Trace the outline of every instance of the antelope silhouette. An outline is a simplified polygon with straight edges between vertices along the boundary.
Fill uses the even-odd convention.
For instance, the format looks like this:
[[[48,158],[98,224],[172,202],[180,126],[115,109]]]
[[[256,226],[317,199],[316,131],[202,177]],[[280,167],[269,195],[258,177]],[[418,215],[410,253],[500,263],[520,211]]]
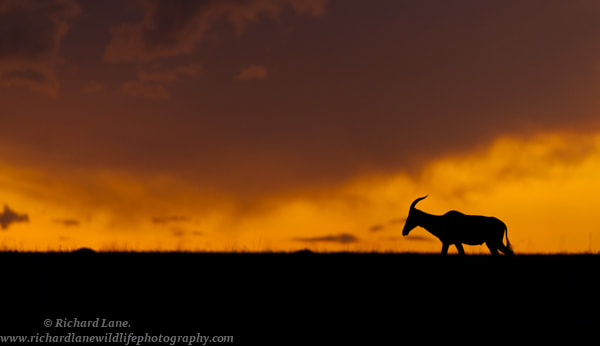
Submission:
[[[450,211],[442,215],[432,215],[415,208],[416,204],[428,196],[418,198],[411,204],[406,222],[402,232],[403,236],[408,235],[411,230],[418,226],[424,228],[442,241],[442,249],[441,254],[446,255],[451,244],[455,245],[460,255],[464,255],[464,250],[462,244],[477,245],[486,244],[492,255],[498,255],[498,250],[507,255],[512,255],[514,254],[508,238],[506,225],[500,220],[494,217],[490,217],[475,215],[466,215],[457,211]],[[503,238],[506,233],[506,245],[503,244]]]

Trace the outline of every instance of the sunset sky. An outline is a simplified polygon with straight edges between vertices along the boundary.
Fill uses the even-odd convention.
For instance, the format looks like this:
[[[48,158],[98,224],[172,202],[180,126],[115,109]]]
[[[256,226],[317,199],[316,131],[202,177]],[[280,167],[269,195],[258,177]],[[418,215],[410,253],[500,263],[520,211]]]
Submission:
[[[496,216],[507,224],[509,238],[516,252],[600,252],[600,2],[591,0],[419,1],[391,0],[220,0],[184,1],[0,0],[0,250],[67,250],[85,246],[99,250],[291,251],[306,248],[316,251],[441,251],[441,242],[419,227],[403,238],[401,232],[411,201],[428,194],[418,208],[437,215],[456,208],[464,213]],[[467,247],[467,253],[489,253],[484,247]]]

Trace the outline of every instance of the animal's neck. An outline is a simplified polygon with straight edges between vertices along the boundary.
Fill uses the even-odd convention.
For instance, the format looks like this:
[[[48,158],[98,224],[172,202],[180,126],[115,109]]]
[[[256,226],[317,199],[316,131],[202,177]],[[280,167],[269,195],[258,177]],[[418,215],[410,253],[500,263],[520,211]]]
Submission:
[[[435,226],[438,224],[439,215],[434,215],[418,210],[416,210],[418,213],[419,226],[424,228],[431,233],[436,236],[439,237],[440,228]]]

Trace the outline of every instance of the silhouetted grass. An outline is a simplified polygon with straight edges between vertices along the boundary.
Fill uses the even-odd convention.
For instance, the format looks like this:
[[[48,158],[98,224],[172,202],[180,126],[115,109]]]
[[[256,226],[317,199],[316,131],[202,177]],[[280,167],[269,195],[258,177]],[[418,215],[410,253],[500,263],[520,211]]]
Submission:
[[[129,320],[136,332],[192,333],[238,335],[241,344],[248,342],[289,344],[281,341],[282,336],[298,341],[318,340],[338,344],[348,341],[382,339],[391,344],[404,342],[406,337],[422,337],[431,331],[465,333],[469,330],[501,332],[500,336],[518,335],[519,339],[536,335],[541,327],[581,333],[598,319],[589,313],[599,306],[600,279],[600,256],[587,254],[498,256],[478,255],[444,257],[430,254],[364,253],[316,253],[306,252],[279,253],[105,252],[80,251],[75,253],[59,252],[35,253],[1,252],[2,280],[0,291],[6,300],[0,313],[5,327],[14,330],[26,329],[31,332],[47,332],[41,325],[44,318],[105,317]],[[500,317],[504,320],[500,326],[490,322]]]

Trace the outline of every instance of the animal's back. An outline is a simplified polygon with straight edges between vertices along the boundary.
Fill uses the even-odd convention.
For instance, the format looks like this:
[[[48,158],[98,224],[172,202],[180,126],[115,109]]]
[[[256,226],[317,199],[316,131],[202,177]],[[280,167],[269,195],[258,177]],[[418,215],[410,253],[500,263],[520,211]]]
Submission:
[[[502,221],[494,217],[475,215],[467,215],[458,211],[452,210],[443,215],[446,220],[447,230],[446,236],[450,239],[447,240],[461,242],[466,244],[475,245],[481,244],[493,238],[502,237],[504,230],[506,227]]]
[[[459,217],[464,216],[466,215],[460,212],[455,210],[451,210],[444,214],[444,216],[449,217]]]
[[[455,210],[452,210],[447,212],[444,216],[449,224],[455,225],[459,225],[464,226],[465,222],[465,219],[469,219],[468,223],[474,226],[481,226],[486,225],[488,228],[492,223],[495,227],[505,229],[506,227],[502,221],[495,217],[476,215],[468,215]]]

